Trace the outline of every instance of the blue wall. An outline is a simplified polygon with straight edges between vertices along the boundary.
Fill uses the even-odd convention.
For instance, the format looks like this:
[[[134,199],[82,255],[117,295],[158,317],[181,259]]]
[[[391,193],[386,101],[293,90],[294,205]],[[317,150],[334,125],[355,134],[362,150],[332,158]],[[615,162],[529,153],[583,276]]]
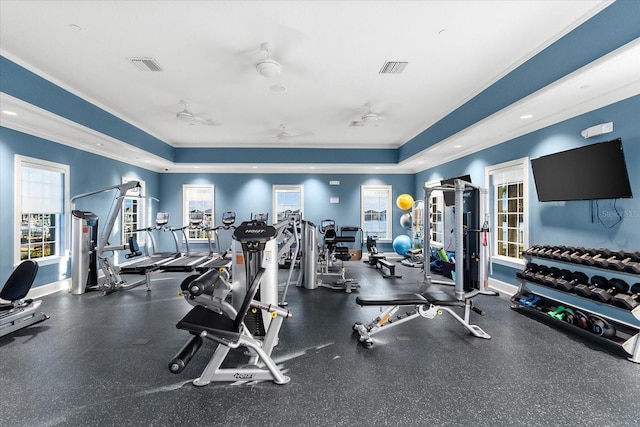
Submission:
[[[304,185],[304,202],[303,213],[304,219],[318,225],[324,219],[335,219],[337,227],[348,226],[360,226],[360,185],[392,185],[394,202],[397,195],[410,192],[415,185],[413,175],[362,175],[340,174],[174,174],[162,174],[160,178],[161,185],[160,208],[169,212],[171,218],[182,220],[182,184],[211,184],[215,186],[215,221],[218,226],[223,211],[232,211],[237,213],[237,223],[249,219],[251,214],[268,212],[272,222],[272,185]],[[406,233],[400,225],[399,219],[403,212],[393,204],[393,236]],[[380,244],[380,250],[391,251],[391,244]],[[339,204],[329,204],[330,197],[339,197]],[[329,186],[329,180],[340,180],[340,186]]]
[[[346,175],[237,174],[160,174],[109,159],[9,129],[0,127],[0,186],[2,190],[0,200],[0,230],[14,230],[15,216],[13,207],[14,193],[14,158],[15,154],[70,165],[70,195],[73,196],[120,184],[123,177],[144,180],[146,185],[146,195],[160,199],[152,205],[153,214],[159,210],[169,212],[171,226],[182,226],[182,184],[211,184],[215,185],[216,222],[220,220],[223,211],[236,211],[238,221],[247,220],[252,213],[272,211],[272,185],[304,185],[305,198],[304,215],[306,220],[319,224],[322,219],[333,218],[339,227],[360,224],[360,186],[364,184],[392,184],[394,200],[399,194],[410,192],[415,185],[413,175]],[[76,209],[92,211],[102,220],[101,228],[109,214],[116,192],[112,191],[79,200],[76,205]],[[14,244],[12,232],[6,232],[0,240],[0,282],[4,282],[14,268]],[[70,277],[70,264],[42,265],[34,286],[50,283]],[[157,238],[159,251],[173,249],[173,240],[167,232]],[[393,236],[405,233],[398,222],[402,212],[393,204]],[[340,204],[329,204],[329,197],[339,197]],[[341,186],[329,186],[329,180],[341,180]],[[381,250],[391,250],[391,245],[380,244]],[[113,237],[112,242],[119,241],[119,237]]]
[[[622,222],[610,228],[606,228],[615,222],[613,200],[599,200],[600,218],[605,225],[591,219],[592,201],[538,202],[534,181],[530,170],[529,183],[529,244],[571,245],[589,247],[605,247],[615,249],[640,250],[640,119],[640,95],[628,99],[506,142],[485,150],[416,174],[415,194],[423,194],[422,186],[425,182],[467,174],[471,174],[472,182],[485,187],[485,167],[525,157],[534,158],[545,155],[621,137],[634,198],[615,200],[615,205],[622,214]],[[579,133],[585,128],[609,121],[614,121],[614,133],[584,140]],[[515,285],[515,269],[494,264],[494,278]]]
[[[120,184],[123,176],[146,181],[148,195],[155,195],[159,193],[159,178],[158,174],[123,163],[109,159],[9,129],[0,126],[0,229],[3,237],[0,241],[0,284],[4,282],[13,270],[14,251],[15,215],[13,204],[14,196],[14,154],[21,155],[54,162],[70,166],[70,197],[81,194]],[[110,192],[77,201],[77,209],[93,211],[101,218],[106,218],[116,193]],[[34,287],[70,277],[70,267],[67,263],[63,265],[41,265]]]

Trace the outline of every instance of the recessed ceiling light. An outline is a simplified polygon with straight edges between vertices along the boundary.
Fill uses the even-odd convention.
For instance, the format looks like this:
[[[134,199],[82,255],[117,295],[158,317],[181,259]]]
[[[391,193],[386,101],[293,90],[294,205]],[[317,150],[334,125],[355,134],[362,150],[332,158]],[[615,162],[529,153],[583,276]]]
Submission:
[[[531,114],[528,114],[520,116],[520,119],[528,119],[533,117],[533,115]]]
[[[7,110],[2,110],[2,113],[8,115],[12,116],[16,116],[19,115],[15,112]]]
[[[273,85],[271,86],[270,87],[270,91],[275,93],[279,93],[286,92],[287,88],[285,86],[279,85]]]
[[[463,146],[461,145],[457,144],[459,145],[454,145],[454,148],[460,148]]]
[[[96,143],[95,146],[101,147],[102,145],[103,147],[103,143]]]

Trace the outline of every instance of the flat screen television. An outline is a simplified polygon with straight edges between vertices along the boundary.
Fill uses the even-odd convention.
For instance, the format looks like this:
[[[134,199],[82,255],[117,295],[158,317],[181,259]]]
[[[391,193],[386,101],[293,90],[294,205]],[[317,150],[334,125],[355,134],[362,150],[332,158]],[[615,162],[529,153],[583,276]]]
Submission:
[[[454,186],[455,184],[455,180],[458,179],[471,183],[471,179],[470,175],[465,175],[452,178],[441,180],[441,186],[449,185]],[[445,206],[455,206],[455,191],[444,191],[443,194],[444,202]]]
[[[604,199],[631,198],[632,194],[621,139],[594,144],[532,159],[531,162],[538,198],[540,202],[555,201],[586,200]]]

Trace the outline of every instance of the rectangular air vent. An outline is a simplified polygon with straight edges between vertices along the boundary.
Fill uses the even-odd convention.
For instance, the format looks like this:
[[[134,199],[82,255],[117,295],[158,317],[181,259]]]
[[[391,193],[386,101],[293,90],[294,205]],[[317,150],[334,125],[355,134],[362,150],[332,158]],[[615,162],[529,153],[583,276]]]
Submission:
[[[383,65],[378,74],[400,74],[404,70],[408,63],[409,62],[390,61],[386,61]]]
[[[127,58],[138,70],[148,72],[159,72],[164,71],[155,59],[146,57],[136,57],[132,58]]]

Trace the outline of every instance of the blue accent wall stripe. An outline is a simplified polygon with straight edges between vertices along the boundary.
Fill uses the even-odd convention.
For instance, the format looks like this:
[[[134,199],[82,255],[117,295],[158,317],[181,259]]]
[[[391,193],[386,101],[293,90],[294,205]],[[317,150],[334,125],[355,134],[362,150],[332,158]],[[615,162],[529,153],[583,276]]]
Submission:
[[[328,148],[324,149],[304,148],[176,148],[175,153],[175,163],[182,163],[295,163],[304,164],[308,163],[355,164],[397,164],[397,149],[348,149]]]
[[[50,82],[4,57],[0,56],[0,91],[55,114],[112,137],[169,160],[173,160],[174,154],[174,148],[123,120],[115,116]]]
[[[640,37],[640,1],[630,1],[622,0],[614,3],[529,60],[444,118],[399,148],[399,161],[404,160],[462,130],[580,68],[608,53]]]

